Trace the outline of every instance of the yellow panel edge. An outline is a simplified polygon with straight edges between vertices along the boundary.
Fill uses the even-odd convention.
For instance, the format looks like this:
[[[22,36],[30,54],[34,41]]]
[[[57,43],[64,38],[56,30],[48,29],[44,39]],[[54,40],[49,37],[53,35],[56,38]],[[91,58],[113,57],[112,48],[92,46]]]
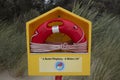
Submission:
[[[54,8],[43,14],[42,14],[39,16],[29,21],[27,21],[27,24],[29,24],[36,21],[40,18],[46,16],[44,15],[48,15],[53,12],[60,10],[64,12],[68,13],[76,17],[78,17],[82,19],[84,21],[89,23],[90,24],[92,22],[78,15],[67,10],[63,8],[58,6],[59,7]]]
[[[35,22],[40,18],[50,14],[51,13],[59,10],[69,14],[75,17],[75,18],[79,18],[84,21],[87,22],[88,26],[89,24],[89,39],[90,37],[89,42],[89,47],[88,52],[89,56],[86,56],[89,57],[91,53],[91,38],[92,30],[91,32],[92,28],[92,24],[91,21],[88,20],[82,17],[80,17],[80,16],[73,13],[61,7],[57,7],[53,9],[35,18],[31,20],[26,22],[26,32],[27,46],[28,60],[30,60],[34,57],[31,57],[35,54],[31,55],[29,46],[30,44],[30,42],[29,37],[30,39],[29,34],[30,32],[29,31],[30,27],[29,29],[30,25],[29,27],[30,24]],[[51,75],[56,75],[54,74],[44,74],[40,73],[42,74],[36,74],[37,75],[41,75],[46,76],[46,75],[50,76]],[[91,74],[89,73],[89,71],[88,73],[81,73],[78,75],[85,75],[83,76],[87,75],[86,76]],[[73,76],[77,75],[79,73],[74,73]],[[35,74],[31,74],[29,72],[29,75],[31,75],[35,76]],[[61,73],[65,75],[69,75],[71,74],[69,74]],[[40,54],[36,54],[40,57],[41,55]],[[29,61],[28,61],[29,63],[31,62]],[[46,56],[46,54],[44,55],[45,56]],[[67,54],[66,56],[68,56]],[[36,56],[35,58],[37,58]],[[48,55],[49,54],[47,54],[47,55]],[[56,55],[55,54],[55,56],[56,56]],[[88,59],[89,59],[90,58],[88,58]],[[36,59],[36,61],[37,61],[37,60]],[[89,62],[88,63],[89,65]],[[73,75],[71,75],[71,76],[72,76]],[[43,56],[43,55],[42,55],[42,56]]]

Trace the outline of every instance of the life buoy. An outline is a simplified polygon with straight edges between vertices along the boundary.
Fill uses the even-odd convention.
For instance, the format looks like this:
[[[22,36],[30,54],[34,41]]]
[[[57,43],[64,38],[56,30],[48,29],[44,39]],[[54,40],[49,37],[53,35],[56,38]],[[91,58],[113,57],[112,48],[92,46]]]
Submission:
[[[39,53],[40,52],[44,49],[42,48],[46,48],[46,44],[44,44],[46,40],[48,37],[49,36],[54,33],[63,33],[67,35],[72,39],[73,43],[78,43],[82,45],[76,45],[80,48],[84,50],[82,51],[87,50],[87,46],[86,42],[87,43],[84,32],[81,28],[81,27],[68,20],[61,18],[55,18],[57,19],[48,20],[48,21],[44,23],[39,26],[38,27],[34,33],[31,40],[31,50],[32,52],[37,52],[37,49]],[[50,27],[49,28],[48,24],[51,23],[54,22],[62,22],[62,24],[60,25],[58,25]],[[48,48],[50,45],[48,43]],[[52,48],[53,46],[53,45],[51,46]],[[54,46],[56,46],[55,44]],[[47,51],[49,51],[48,49]],[[43,49],[40,49],[41,48]],[[36,51],[35,50],[36,48]]]

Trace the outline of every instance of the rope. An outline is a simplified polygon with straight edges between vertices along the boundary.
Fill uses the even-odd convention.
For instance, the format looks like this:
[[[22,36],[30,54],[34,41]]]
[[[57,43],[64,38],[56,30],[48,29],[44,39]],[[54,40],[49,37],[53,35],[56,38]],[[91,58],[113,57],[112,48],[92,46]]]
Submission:
[[[31,52],[36,53],[41,52],[39,53],[44,52],[48,52],[58,50],[64,50],[73,52],[78,53],[78,52],[81,53],[86,53],[87,51],[87,42],[81,43],[75,43],[72,45],[66,44],[68,43],[58,44],[43,44],[35,43],[31,42],[30,44]]]
[[[82,36],[77,43],[80,43],[83,39],[85,35],[84,31],[83,30],[84,29],[81,29],[82,31]]]

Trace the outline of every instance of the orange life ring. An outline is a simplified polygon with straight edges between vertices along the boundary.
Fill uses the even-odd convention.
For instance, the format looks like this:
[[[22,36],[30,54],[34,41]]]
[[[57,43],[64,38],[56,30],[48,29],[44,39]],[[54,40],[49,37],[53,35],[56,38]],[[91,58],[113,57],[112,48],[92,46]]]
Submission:
[[[86,41],[86,40],[85,36],[84,31],[80,28],[81,27],[68,20],[61,18],[57,18],[55,19],[49,20],[39,26],[38,27],[34,33],[34,35],[32,37],[31,41],[32,43],[41,44],[45,43],[45,42],[48,37],[49,36],[54,33],[60,33],[58,32],[63,33],[67,35],[72,39],[73,43],[85,43]],[[50,27],[49,28],[48,24],[51,23],[54,22],[62,22],[62,24],[60,25],[58,25]]]
[[[58,18],[56,19],[50,20],[44,23],[39,26],[38,27],[35,32],[33,36],[32,35],[32,39],[31,42],[38,43],[44,43],[48,36],[49,36],[54,33],[58,33],[59,32],[67,34],[73,41],[75,43],[79,42],[80,43],[85,42],[86,41],[84,33],[82,29],[72,22],[71,21],[60,18]],[[48,27],[48,24],[53,22],[57,22],[58,21],[63,23],[63,24],[58,26]]]

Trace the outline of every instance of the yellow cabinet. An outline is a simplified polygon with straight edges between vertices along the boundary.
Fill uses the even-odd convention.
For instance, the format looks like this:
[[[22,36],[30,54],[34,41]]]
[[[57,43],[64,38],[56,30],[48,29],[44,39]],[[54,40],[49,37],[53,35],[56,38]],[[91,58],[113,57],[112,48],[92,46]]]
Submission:
[[[86,76],[90,75],[90,68],[91,46],[91,22],[88,20],[73,13],[60,7],[57,7],[53,9],[31,20],[26,23],[26,32],[27,46],[28,64],[28,74],[31,76],[46,76],[61,75],[66,76],[70,75],[77,76]],[[40,53],[32,53],[30,50],[30,44],[32,36],[39,25],[47,21],[48,20],[53,19],[55,18],[61,18],[69,20],[73,22],[78,25],[80,25],[84,32],[87,40],[87,49],[88,49],[87,53],[79,53],[59,52]],[[71,41],[71,39],[66,35],[61,33],[57,33],[52,35],[45,41],[48,42],[54,42],[59,41],[64,42]],[[59,64],[59,63],[63,65],[61,69],[62,70],[57,69],[57,66],[55,65]],[[57,39],[54,39],[55,38]]]

